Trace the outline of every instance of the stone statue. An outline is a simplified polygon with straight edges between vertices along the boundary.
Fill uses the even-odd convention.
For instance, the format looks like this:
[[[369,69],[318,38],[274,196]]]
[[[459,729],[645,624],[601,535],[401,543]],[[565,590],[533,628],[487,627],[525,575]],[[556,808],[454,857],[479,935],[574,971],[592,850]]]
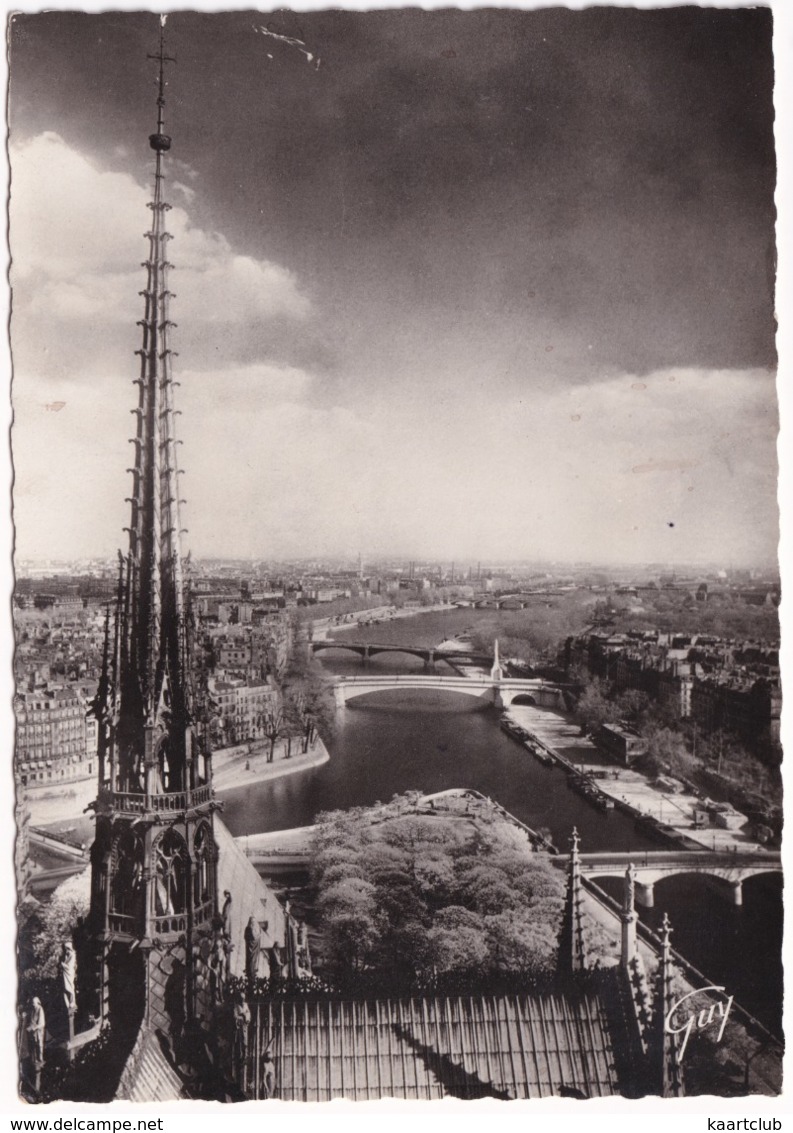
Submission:
[[[225,948],[225,942],[222,932],[216,932],[213,937],[212,948],[208,962],[213,1002],[218,1005],[223,1001],[226,976],[226,970],[227,958]]]
[[[76,1008],[76,968],[77,962],[74,946],[71,940],[67,940],[63,945],[59,965],[59,969],[63,987],[64,1002],[68,1013],[73,1014]]]
[[[234,1032],[234,1051],[238,1061],[244,1061],[248,1046],[248,1031],[251,1020],[251,1011],[241,993],[237,997],[233,1010]]]
[[[253,982],[258,976],[261,947],[261,929],[255,918],[251,916],[246,927],[244,935],[246,954],[246,977]]]
[[[308,930],[305,922],[300,922],[298,932],[298,966],[300,975],[311,975],[311,964],[308,937]]]
[[[283,959],[280,948],[277,942],[274,942],[272,946],[268,949],[268,956],[270,973],[277,978],[283,975]]]
[[[272,1055],[268,1046],[264,1053],[262,1063],[262,1095],[265,1100],[275,1096],[276,1083],[275,1064]]]
[[[232,896],[230,891],[224,890],[224,903],[222,909],[222,913],[223,931],[227,938],[231,938],[231,916]]]
[[[31,1037],[33,1063],[40,1068],[44,1062],[44,1046],[46,1023],[44,1010],[38,997],[34,997],[31,1002],[31,1007],[27,1029]]]
[[[633,912],[635,907],[635,878],[636,872],[634,867],[631,863],[626,870],[624,888],[624,903],[623,907],[625,912]]]

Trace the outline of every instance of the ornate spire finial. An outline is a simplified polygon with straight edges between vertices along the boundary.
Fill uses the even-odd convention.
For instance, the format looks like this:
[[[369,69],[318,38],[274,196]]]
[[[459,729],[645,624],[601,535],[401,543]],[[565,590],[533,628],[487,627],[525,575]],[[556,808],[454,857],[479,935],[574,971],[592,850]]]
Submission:
[[[661,955],[657,973],[653,1017],[655,1069],[659,1079],[658,1084],[659,1092],[662,1097],[679,1097],[684,1095],[684,1082],[679,1053],[678,1032],[668,1033],[665,1022],[674,1007],[673,970],[670,937],[673,930],[666,911],[661,926]]]
[[[165,88],[167,84],[165,78],[165,62],[176,62],[176,58],[165,53],[165,24],[168,16],[163,13],[160,17],[160,26],[159,49],[156,54],[149,54],[147,57],[158,62],[159,66],[157,83],[158,87],[158,94],[157,101],[158,113],[157,132],[149,137],[150,146],[159,154],[170,149],[171,139],[164,131]]]
[[[587,952],[584,933],[584,917],[578,830],[574,827],[570,838],[571,850],[568,865],[566,897],[559,943],[558,968],[560,975],[573,975],[584,971],[587,966]]]

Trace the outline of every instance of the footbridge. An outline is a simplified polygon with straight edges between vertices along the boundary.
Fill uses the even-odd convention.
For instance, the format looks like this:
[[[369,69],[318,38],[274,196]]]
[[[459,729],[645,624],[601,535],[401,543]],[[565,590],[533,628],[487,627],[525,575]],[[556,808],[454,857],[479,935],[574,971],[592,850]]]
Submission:
[[[724,881],[734,904],[739,907],[743,901],[742,882],[753,876],[782,872],[781,853],[772,851],[713,851],[705,849],[701,851],[660,851],[604,852],[579,855],[581,874],[590,878],[607,877],[623,878],[631,866],[635,874],[636,896],[637,903],[650,909],[654,904],[654,885],[663,878],[685,874],[703,874]],[[559,867],[566,868],[567,856],[560,856],[553,861]]]
[[[348,677],[339,677],[334,682],[334,690],[337,707],[343,707],[349,700],[372,693],[393,690],[406,691],[418,689],[447,691],[462,694],[504,709],[518,700],[543,707],[565,709],[561,688],[538,679],[503,678],[497,681],[488,675],[463,677],[425,674],[391,674]]]
[[[489,670],[495,661],[493,655],[461,650],[455,650],[405,645],[382,644],[353,641],[328,639],[309,643],[309,648],[313,654],[330,649],[337,650],[345,650],[357,654],[364,663],[377,655],[393,653],[407,654],[423,660],[428,667],[432,667],[436,661],[447,661],[453,664],[457,662],[486,666]]]

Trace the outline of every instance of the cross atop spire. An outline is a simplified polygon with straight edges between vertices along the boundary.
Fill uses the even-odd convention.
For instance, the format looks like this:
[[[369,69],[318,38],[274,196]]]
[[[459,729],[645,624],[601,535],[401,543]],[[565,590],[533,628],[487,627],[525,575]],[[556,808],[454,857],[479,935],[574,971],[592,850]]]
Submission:
[[[167,84],[165,80],[165,62],[176,62],[176,58],[167,54],[165,50],[165,27],[167,16],[163,13],[160,17],[160,28],[159,49],[156,54],[148,54],[147,58],[158,61],[159,65],[158,80],[158,96],[157,100],[158,116],[157,133],[150,136],[150,146],[159,152],[161,148],[165,150],[169,149],[171,140],[164,132],[165,88]],[[161,147],[158,143],[166,140],[168,144]]]

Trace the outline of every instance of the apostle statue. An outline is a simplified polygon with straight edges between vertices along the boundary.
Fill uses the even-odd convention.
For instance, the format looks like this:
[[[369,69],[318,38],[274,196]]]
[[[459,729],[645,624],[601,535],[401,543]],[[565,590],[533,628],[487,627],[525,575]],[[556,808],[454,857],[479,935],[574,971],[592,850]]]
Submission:
[[[223,931],[226,937],[230,939],[232,934],[231,929],[231,919],[232,895],[229,890],[224,890],[224,901],[221,914],[223,925]]]
[[[261,929],[255,918],[251,915],[244,933],[246,956],[246,975],[251,984],[258,978],[259,970],[259,959],[261,951]]]
[[[234,1060],[238,1071],[245,1075],[245,1070],[248,1047],[248,1032],[251,1021],[251,1014],[250,1009],[241,992],[239,992],[235,1000],[233,1010],[233,1021],[234,1029],[233,1052]]]
[[[276,1074],[275,1063],[270,1048],[270,1043],[263,1053],[261,1074],[262,1078],[262,1095],[263,1099],[268,1099],[275,1096],[276,1088]]]
[[[44,1048],[46,1021],[44,1010],[39,997],[33,997],[28,1019],[27,1030],[30,1036],[32,1058],[35,1066],[39,1069],[44,1063]]]
[[[226,971],[227,957],[225,947],[226,942],[221,931],[216,931],[213,936],[212,945],[208,963],[210,978],[210,984],[213,1002],[218,1005],[223,1001],[226,978]]]
[[[623,891],[623,911],[627,913],[634,913],[635,903],[635,886],[636,870],[631,862],[626,870],[625,875]]]
[[[70,939],[64,942],[59,962],[59,970],[62,983],[64,1002],[69,1015],[73,1015],[76,1008],[76,972],[77,960],[73,943]]]

